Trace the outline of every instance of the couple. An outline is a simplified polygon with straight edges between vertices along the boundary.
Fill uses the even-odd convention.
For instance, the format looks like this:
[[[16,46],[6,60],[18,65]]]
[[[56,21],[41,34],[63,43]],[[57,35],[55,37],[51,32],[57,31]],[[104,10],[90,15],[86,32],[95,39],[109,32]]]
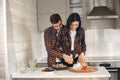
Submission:
[[[85,34],[84,30],[81,26],[81,19],[78,13],[71,13],[67,20],[67,22],[65,26],[62,24],[62,20],[59,14],[52,14],[50,17],[50,21],[52,25],[51,27],[47,28],[44,32],[44,36],[46,49],[48,54],[48,58],[47,63],[48,61],[48,66],[51,67],[55,65],[57,61],[58,63],[59,61],[65,65],[69,67],[72,67],[74,63],[78,62],[82,62],[83,66],[86,63],[85,58],[86,45],[85,42]]]

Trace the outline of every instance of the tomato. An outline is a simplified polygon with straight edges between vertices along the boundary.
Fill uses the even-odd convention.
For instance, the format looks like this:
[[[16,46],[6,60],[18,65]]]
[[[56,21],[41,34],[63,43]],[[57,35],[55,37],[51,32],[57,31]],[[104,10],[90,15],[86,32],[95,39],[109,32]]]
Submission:
[[[82,66],[82,70],[87,70],[89,68],[86,66]]]
[[[46,72],[46,70],[44,69],[42,70],[40,71],[42,72]]]

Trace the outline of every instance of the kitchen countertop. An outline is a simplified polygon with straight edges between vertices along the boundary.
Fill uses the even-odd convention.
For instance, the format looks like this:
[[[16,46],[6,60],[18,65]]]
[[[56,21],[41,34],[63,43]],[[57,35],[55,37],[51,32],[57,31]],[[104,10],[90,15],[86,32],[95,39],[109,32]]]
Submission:
[[[22,74],[17,72],[13,73],[12,74],[12,78],[97,78],[95,77],[100,78],[109,78],[110,77],[110,73],[103,67],[98,67],[98,70],[96,72],[84,73],[74,73],[67,70],[62,70],[60,71],[56,70],[58,71],[48,72],[41,72],[41,70],[45,67],[41,68],[37,68],[37,70],[33,72],[29,72]]]
[[[86,57],[86,61],[89,62],[120,62],[120,57]]]
[[[108,56],[110,57],[106,56],[108,57],[86,57],[86,61],[89,62],[120,62],[120,56],[116,57],[118,56]],[[41,58],[43,59],[39,59],[38,58],[37,63],[47,63],[47,58]]]

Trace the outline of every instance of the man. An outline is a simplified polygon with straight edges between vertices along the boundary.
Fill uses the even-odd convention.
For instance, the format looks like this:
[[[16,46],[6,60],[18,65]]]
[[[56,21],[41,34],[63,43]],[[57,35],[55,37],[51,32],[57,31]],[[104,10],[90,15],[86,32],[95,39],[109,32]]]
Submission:
[[[50,21],[52,25],[51,27],[47,28],[44,32],[44,37],[46,49],[48,54],[48,58],[47,63],[48,61],[48,66],[51,67],[54,65],[55,65],[56,61],[56,58],[63,59],[67,62],[70,63],[70,62],[73,63],[70,61],[73,61],[71,56],[69,56],[60,52],[61,51],[56,51],[55,48],[54,49],[57,40],[57,36],[58,36],[60,32],[64,27],[62,23],[62,20],[59,14],[52,14],[50,17]]]

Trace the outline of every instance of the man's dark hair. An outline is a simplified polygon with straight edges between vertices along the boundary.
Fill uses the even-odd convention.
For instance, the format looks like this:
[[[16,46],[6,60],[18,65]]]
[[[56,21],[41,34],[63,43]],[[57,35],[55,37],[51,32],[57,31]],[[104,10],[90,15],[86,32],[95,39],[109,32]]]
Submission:
[[[55,24],[59,22],[59,20],[62,20],[59,14],[52,14],[50,17],[50,22]]]

